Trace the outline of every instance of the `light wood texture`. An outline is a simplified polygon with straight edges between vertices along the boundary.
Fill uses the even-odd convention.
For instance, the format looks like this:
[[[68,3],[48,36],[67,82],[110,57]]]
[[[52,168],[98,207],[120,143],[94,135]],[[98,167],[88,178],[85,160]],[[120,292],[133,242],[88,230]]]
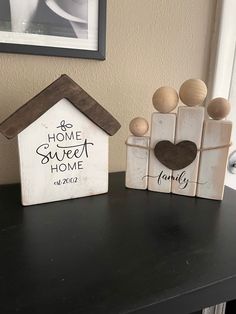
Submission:
[[[204,101],[207,95],[207,88],[205,84],[202,80],[198,79],[189,79],[182,84],[179,91],[179,95],[182,102],[186,105],[192,107],[192,106],[201,105]]]
[[[204,119],[204,107],[192,107],[194,108],[186,107],[179,107],[177,117],[176,133],[175,142],[178,143],[184,140],[188,140],[194,142],[199,150],[201,144],[203,123]],[[179,194],[189,196],[195,196],[196,192],[199,160],[199,151],[194,161],[188,166],[180,170],[173,171],[173,177],[176,179],[172,181],[172,193]]]
[[[198,179],[197,196],[200,197],[219,200],[223,199],[224,189],[224,183],[226,168],[229,147],[203,151],[202,150],[201,155]],[[209,148],[229,144],[230,142],[232,127],[232,121],[227,121],[207,120],[204,125],[203,139],[202,144],[202,148]]]
[[[157,89],[152,98],[154,108],[161,113],[168,113],[175,109],[176,108],[178,104],[179,98],[177,91],[173,88],[171,87],[165,86],[158,89]]]
[[[157,143],[163,140],[167,140],[174,143],[176,118],[176,115],[172,113],[167,114],[159,113],[153,113],[152,116],[151,130],[150,141],[150,153],[149,168],[148,189],[152,191],[162,192],[167,193],[171,193],[171,179],[172,171],[161,163],[156,157],[154,153],[154,149]]]
[[[140,117],[137,117],[132,120],[131,121],[129,125],[130,132],[135,136],[141,136],[145,135],[149,128],[149,124],[148,123],[144,118]]]
[[[18,139],[20,160],[20,169],[22,189],[22,201],[23,205],[29,205],[74,198],[104,193],[108,191],[108,135],[76,108],[67,99],[62,99],[18,135]]]
[[[149,149],[144,149],[136,147],[132,147],[127,145],[127,154],[126,169],[126,173],[125,184],[127,188],[140,189],[147,189],[147,185],[148,179],[147,177],[148,173],[149,151]],[[149,137],[144,137],[129,136],[126,143],[133,145],[137,145],[148,148],[149,146]]]
[[[207,108],[208,115],[215,120],[220,120],[225,118],[230,112],[231,106],[227,99],[219,97],[218,98],[212,99],[208,105]]]

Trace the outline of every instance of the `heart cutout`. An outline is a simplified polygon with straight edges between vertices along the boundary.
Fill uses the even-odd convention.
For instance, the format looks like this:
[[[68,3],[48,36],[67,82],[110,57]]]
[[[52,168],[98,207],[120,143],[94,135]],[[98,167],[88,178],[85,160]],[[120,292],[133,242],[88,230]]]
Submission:
[[[164,165],[168,168],[172,170],[179,170],[184,168],[191,164],[195,159],[197,154],[197,147],[195,143],[190,141],[182,141],[177,144],[174,144],[169,141],[165,140],[157,143],[154,149],[154,153],[157,159]]]

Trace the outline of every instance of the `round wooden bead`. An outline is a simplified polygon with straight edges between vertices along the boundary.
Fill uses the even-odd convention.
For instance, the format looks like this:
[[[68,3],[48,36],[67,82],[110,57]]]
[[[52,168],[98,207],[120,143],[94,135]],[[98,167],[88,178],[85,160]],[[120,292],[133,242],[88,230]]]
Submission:
[[[209,116],[215,120],[220,120],[224,118],[229,114],[231,107],[231,106],[227,99],[219,97],[210,101],[210,102],[207,107],[207,111]]]
[[[166,113],[170,112],[176,108],[178,104],[179,98],[177,91],[174,88],[166,86],[164,86],[159,88],[158,88],[154,94],[152,100],[154,108],[158,111],[162,113]]]
[[[179,91],[179,95],[182,102],[186,105],[192,107],[192,106],[201,105],[204,101],[207,95],[207,89],[206,85],[202,80],[198,79],[189,79],[182,84]]]
[[[149,128],[149,124],[148,123],[145,119],[140,117],[136,117],[130,122],[129,127],[131,133],[135,136],[142,136],[147,132]]]

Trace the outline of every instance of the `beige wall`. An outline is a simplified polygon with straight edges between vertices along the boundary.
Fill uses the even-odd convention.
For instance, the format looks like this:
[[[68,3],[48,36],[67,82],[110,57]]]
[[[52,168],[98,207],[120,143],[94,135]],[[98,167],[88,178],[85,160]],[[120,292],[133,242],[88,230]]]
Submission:
[[[194,77],[206,80],[209,60],[210,42],[214,19],[216,0],[107,0],[108,4],[107,43],[107,61],[97,61],[77,59],[7,54],[0,54],[1,81],[0,96],[0,117],[1,121],[63,73],[67,73],[95,98],[121,122],[122,128],[115,136],[110,139],[110,171],[125,170],[125,139],[129,133],[128,128],[129,121],[136,116],[143,116],[150,121],[150,116],[153,111],[151,100],[153,92],[162,85],[170,85],[178,89],[181,83],[186,79]],[[9,141],[0,136],[0,183],[6,183],[19,181],[18,161],[16,140]]]

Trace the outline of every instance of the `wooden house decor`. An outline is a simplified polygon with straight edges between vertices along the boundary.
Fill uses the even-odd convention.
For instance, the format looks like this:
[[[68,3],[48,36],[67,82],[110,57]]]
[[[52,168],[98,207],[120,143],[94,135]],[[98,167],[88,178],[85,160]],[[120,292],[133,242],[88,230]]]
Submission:
[[[116,133],[120,127],[119,122],[94,99],[89,95],[67,75],[62,76],[33,98],[0,124],[0,132],[9,139],[18,136],[22,198],[22,205],[30,205],[106,193],[108,189],[108,138]]]
[[[230,113],[230,105],[226,99],[220,98],[213,99],[207,106],[207,111],[210,118],[205,119],[205,108],[201,106],[205,99],[207,94],[207,88],[204,82],[198,79],[191,79],[184,82],[181,87],[178,95],[177,91],[170,87],[160,87],[153,95],[153,102],[154,108],[159,112],[154,112],[151,119],[150,136],[144,136],[148,129],[148,122],[144,119],[139,117],[132,120],[130,124],[130,130],[133,135],[128,137],[126,142],[127,148],[126,187],[136,189],[147,189],[151,191],[179,194],[181,195],[219,200],[223,199],[224,191],[224,184],[228,153],[230,145],[232,125],[232,121],[222,120]],[[179,97],[185,106],[180,106],[177,110],[177,114],[172,112],[178,105]]]

